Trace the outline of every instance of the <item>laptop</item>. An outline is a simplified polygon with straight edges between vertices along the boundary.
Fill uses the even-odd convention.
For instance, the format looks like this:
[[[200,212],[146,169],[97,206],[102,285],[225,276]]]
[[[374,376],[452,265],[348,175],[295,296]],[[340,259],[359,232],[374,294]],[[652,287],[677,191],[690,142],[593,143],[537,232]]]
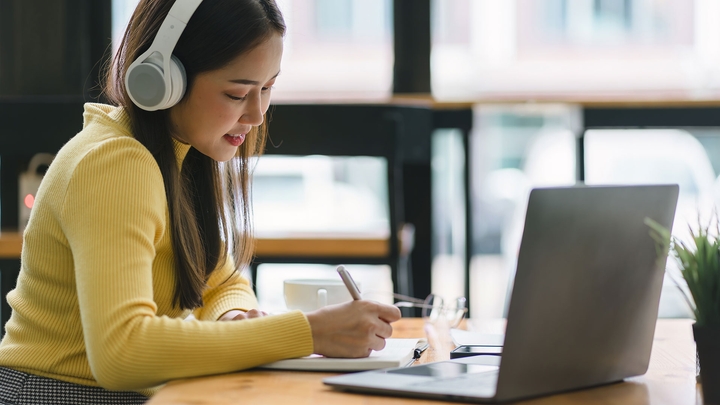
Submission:
[[[668,229],[672,228],[678,195],[678,185],[649,185],[645,186],[581,186],[533,189],[530,193],[513,289],[509,306],[502,356],[473,356],[409,367],[387,369],[335,376],[322,380],[326,384],[340,390],[411,397],[472,402],[504,402],[608,384],[645,373],[648,367],[656,322],[667,252],[659,254],[644,219],[651,218]]]

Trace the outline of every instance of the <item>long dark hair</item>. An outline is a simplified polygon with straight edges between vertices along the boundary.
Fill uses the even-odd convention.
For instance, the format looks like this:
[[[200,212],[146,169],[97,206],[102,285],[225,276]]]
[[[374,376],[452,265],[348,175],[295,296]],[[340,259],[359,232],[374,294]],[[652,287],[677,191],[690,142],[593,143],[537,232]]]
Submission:
[[[130,118],[134,135],[154,156],[162,173],[169,210],[172,241],[176,269],[175,304],[184,309],[192,309],[203,305],[202,294],[211,273],[231,255],[236,270],[248,264],[252,258],[254,243],[252,235],[248,161],[251,156],[259,154],[264,148],[266,136],[265,124],[251,131],[233,159],[227,162],[219,163],[191,148],[181,167],[177,165],[171,133],[172,127],[168,110],[149,112],[136,107],[130,99],[124,85],[125,73],[132,62],[149,47],[175,0],[141,0],[132,16],[115,57],[106,71],[106,84],[105,93],[109,101],[125,108]],[[237,57],[253,49],[274,34],[284,35],[286,27],[282,16],[274,0],[204,0],[190,19],[173,52],[184,65],[187,75],[187,96],[198,73],[215,70],[225,66]]]

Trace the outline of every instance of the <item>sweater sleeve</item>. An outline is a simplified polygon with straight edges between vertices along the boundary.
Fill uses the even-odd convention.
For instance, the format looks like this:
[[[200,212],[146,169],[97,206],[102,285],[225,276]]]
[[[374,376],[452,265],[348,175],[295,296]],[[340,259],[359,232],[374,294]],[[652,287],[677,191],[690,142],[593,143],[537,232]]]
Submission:
[[[60,216],[61,224],[73,254],[79,306],[85,345],[91,371],[100,386],[114,390],[137,390],[155,386],[172,379],[236,371],[279,359],[309,355],[312,351],[312,340],[308,321],[302,313],[296,312],[234,322],[187,321],[157,315],[157,306],[153,299],[152,263],[155,258],[155,244],[166,231],[166,204],[161,176],[153,157],[133,138],[121,138],[106,142],[85,155],[76,167],[68,186]],[[217,296],[209,298],[211,313],[221,309],[234,293],[217,292]],[[250,302],[247,291],[238,295],[242,297],[238,302]]]
[[[234,262],[231,257],[228,257],[224,264],[213,272],[208,281],[208,288],[203,295],[203,307],[196,309],[193,313],[196,319],[205,320],[217,320],[225,313],[234,309],[246,311],[254,308],[258,308],[257,300],[248,280],[240,275],[234,268]]]

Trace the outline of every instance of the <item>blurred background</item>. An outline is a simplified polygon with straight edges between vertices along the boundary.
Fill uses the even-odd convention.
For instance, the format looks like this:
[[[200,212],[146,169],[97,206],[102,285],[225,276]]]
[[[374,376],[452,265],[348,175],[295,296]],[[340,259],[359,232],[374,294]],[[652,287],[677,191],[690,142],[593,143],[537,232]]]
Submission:
[[[586,106],[643,105],[701,109],[711,119],[720,104],[720,0],[277,0],[288,24],[282,70],[272,97],[279,103],[387,102],[413,92],[437,106],[461,104],[472,110],[472,130],[438,129],[432,134],[430,164],[431,291],[450,298],[468,293],[473,317],[503,317],[508,290],[512,282],[528,193],[532,187],[575,184],[580,179],[589,184],[679,183],[681,195],[673,233],[686,239],[687,229],[706,222],[717,206],[720,162],[720,127],[712,119],[681,125],[633,125],[586,128]],[[389,234],[386,160],[364,156],[341,157],[267,155],[257,160],[253,190],[256,229],[259,235],[289,232]],[[398,42],[397,33],[405,21],[424,22],[429,26],[427,88],[408,89],[398,85],[398,55],[412,51],[412,41]],[[267,310],[282,310],[282,279],[299,277],[336,277],[332,266],[283,263],[260,265],[257,278],[258,298]],[[388,266],[350,266],[370,298],[388,301],[394,288]],[[678,272],[670,259],[661,305],[661,317],[685,317],[691,315],[671,277]],[[138,0],[111,0],[112,43],[115,48]],[[0,22],[8,26],[22,8],[17,1],[0,0]],[[22,40],[0,26],[0,50]],[[395,14],[426,5],[429,10],[420,16]],[[15,96],[7,86],[0,97]]]
[[[714,98],[720,87],[720,0],[431,0],[431,85],[433,98],[442,101],[482,101],[474,106],[474,126],[466,152],[459,131],[437,130],[432,139],[433,291],[446,296],[463,295],[464,216],[463,155],[467,152],[472,165],[470,189],[473,217],[469,287],[473,316],[502,317],[519,245],[527,196],[532,187],[575,184],[577,177],[577,135],[580,112],[573,101],[669,98]],[[374,99],[392,96],[393,62],[393,4],[391,0],[278,0],[288,26],[282,72],[273,94],[276,100],[341,99]],[[288,230],[387,232],[387,195],[381,158],[261,157],[254,179],[255,217],[258,233]],[[709,219],[719,198],[717,174],[720,167],[720,130],[706,128],[596,129],[585,133],[585,180],[586,184],[679,183],[681,192],[673,234],[687,239],[687,229]],[[296,266],[270,264],[273,274],[260,272],[257,295],[271,307],[280,306],[281,279],[299,274]],[[691,315],[672,280],[666,276],[660,316],[682,317]],[[373,291],[391,291],[388,270],[365,266],[354,271]],[[115,44],[138,0],[113,0],[113,36]],[[332,277],[332,268],[303,265],[303,274]],[[669,272],[680,279],[673,261],[669,260]]]

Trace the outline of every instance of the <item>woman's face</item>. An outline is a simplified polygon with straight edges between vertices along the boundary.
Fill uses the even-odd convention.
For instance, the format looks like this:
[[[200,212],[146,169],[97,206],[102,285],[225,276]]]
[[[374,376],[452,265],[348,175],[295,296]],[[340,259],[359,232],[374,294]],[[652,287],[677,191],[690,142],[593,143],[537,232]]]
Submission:
[[[282,37],[274,33],[270,38],[248,52],[239,56],[223,68],[198,74],[189,92],[180,103],[170,109],[170,117],[175,131],[173,135],[177,140],[190,145],[205,155],[217,161],[228,161],[234,156],[250,130],[263,122],[263,116],[269,107],[271,88],[279,73],[283,48]]]

